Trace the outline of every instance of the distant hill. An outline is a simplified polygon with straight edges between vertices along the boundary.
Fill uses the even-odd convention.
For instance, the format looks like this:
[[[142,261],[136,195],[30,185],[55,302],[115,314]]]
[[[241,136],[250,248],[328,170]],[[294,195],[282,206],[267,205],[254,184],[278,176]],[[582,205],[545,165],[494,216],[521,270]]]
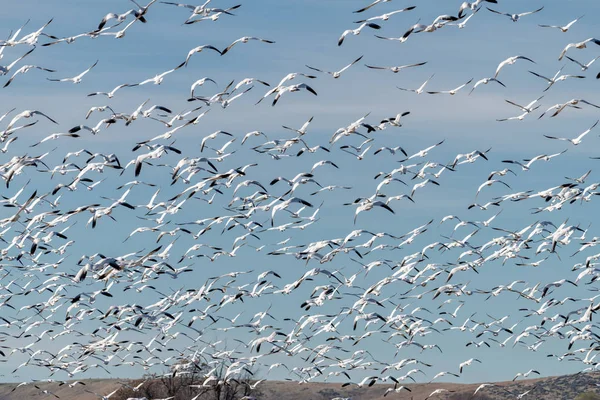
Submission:
[[[525,380],[513,382],[499,382],[483,389],[473,398],[473,393],[480,384],[433,383],[429,384],[405,384],[412,392],[389,393],[385,399],[404,399],[423,400],[435,390],[442,388],[452,391],[440,394],[432,398],[437,400],[490,399],[513,399],[528,390],[533,389],[528,396],[524,396],[523,400],[572,400],[580,394],[587,392],[596,392],[600,394],[600,387],[595,384],[600,384],[600,373],[589,373]],[[345,398],[349,397],[353,400],[368,400],[381,399],[387,389],[393,387],[392,385],[375,385],[370,388],[363,389],[352,386],[342,388],[341,384],[319,383],[300,384],[287,382],[273,382],[264,382],[260,388],[262,395],[261,400],[289,399],[306,400],[330,400],[336,397]]]
[[[412,392],[389,393],[385,399],[423,400],[435,390],[443,388],[450,391],[435,395],[431,400],[478,400],[515,399],[518,395],[530,390],[530,394],[523,396],[523,400],[574,400],[580,393],[593,392],[600,394],[600,373],[587,373],[518,381],[514,382],[498,382],[481,390],[473,398],[473,393],[480,384],[433,383],[429,384],[406,384]],[[340,383],[307,383],[301,384],[285,381],[264,381],[258,387],[260,393],[259,400],[279,400],[283,399],[306,400],[330,400],[336,398],[350,398],[354,400],[368,400],[381,399],[391,385],[375,385],[369,388],[359,388],[353,385],[342,388]],[[35,384],[41,389],[35,388],[32,382],[14,389],[18,384],[0,384],[0,400],[45,399],[56,398],[49,394],[41,393],[41,390],[48,390],[63,400],[88,400],[99,399],[95,395],[85,392],[86,389],[98,393],[107,394],[120,387],[119,380],[113,379],[94,379],[82,381],[86,384],[71,388],[66,385],[58,386],[58,383],[39,382]]]

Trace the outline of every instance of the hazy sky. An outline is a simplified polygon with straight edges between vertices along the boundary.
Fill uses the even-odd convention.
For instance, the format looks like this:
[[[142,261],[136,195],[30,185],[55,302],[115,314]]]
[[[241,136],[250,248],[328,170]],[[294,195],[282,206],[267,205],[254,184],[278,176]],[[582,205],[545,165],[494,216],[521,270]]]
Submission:
[[[196,240],[183,232],[161,238],[162,249],[174,242],[167,261],[174,269],[188,264],[193,271],[172,279],[163,274],[141,293],[122,289],[134,283],[124,276],[110,288],[111,298],[100,296],[77,309],[97,309],[71,328],[79,331],[50,340],[46,337],[31,348],[55,352],[69,344],[96,341],[89,333],[106,322],[98,319],[111,305],[134,304],[146,307],[179,290],[198,290],[209,278],[234,271],[251,271],[226,287],[227,295],[252,288],[260,271],[275,270],[282,278],[268,278],[276,287],[263,296],[240,300],[216,312],[213,316],[232,318],[243,311],[236,323],[249,323],[255,313],[271,308],[262,337],[276,330],[288,334],[302,315],[335,315],[351,307],[364,290],[341,286],[338,298],[305,312],[300,306],[317,286],[337,283],[321,274],[288,295],[269,293],[298,279],[311,268],[323,268],[346,277],[359,273],[354,285],[365,289],[394,272],[384,265],[365,273],[353,253],[339,253],[331,263],[299,260],[292,255],[266,255],[286,239],[303,249],[313,241],[343,238],[356,228],[400,236],[434,219],[427,232],[400,249],[363,253],[362,263],[390,259],[393,264],[437,241],[451,242],[443,236],[461,239],[476,229],[472,225],[452,230],[458,221],[439,222],[447,214],[469,221],[482,221],[503,210],[491,226],[516,231],[538,221],[564,222],[588,229],[587,240],[595,236],[597,214],[593,202],[566,203],[560,210],[532,215],[534,208],[550,205],[540,198],[505,203],[485,211],[466,208],[472,202],[484,203],[507,193],[545,190],[592,171],[582,189],[596,181],[598,130],[593,130],[579,146],[542,136],[575,137],[593,125],[600,113],[595,107],[568,108],[554,118],[538,116],[550,106],[576,98],[599,104],[595,78],[600,64],[594,64],[586,71],[559,55],[565,46],[597,35],[600,4],[590,0],[563,2],[500,0],[489,8],[513,14],[545,8],[516,22],[482,8],[461,29],[450,24],[434,32],[413,33],[405,43],[379,39],[374,36],[401,37],[415,22],[430,24],[438,15],[457,15],[460,1],[394,1],[377,5],[364,13],[352,13],[369,3],[355,0],[253,1],[214,0],[209,6],[221,8],[242,4],[231,16],[184,26],[190,10],[157,2],[148,9],[146,25],[136,21],[121,39],[105,35],[42,47],[53,39],[41,36],[34,51],[7,74],[29,63],[56,71],[33,70],[16,77],[9,87],[0,89],[3,113],[16,108],[2,123],[24,110],[40,110],[57,121],[57,126],[41,116],[35,126],[14,134],[19,138],[0,157],[1,164],[16,156],[50,153],[44,160],[50,168],[61,164],[66,153],[84,148],[93,153],[115,153],[123,166],[147,150],[131,151],[135,144],[170,130],[156,120],[140,118],[127,127],[122,120],[94,135],[82,129],[79,138],[60,138],[29,148],[44,137],[83,124],[94,125],[111,114],[95,112],[86,122],[85,116],[90,107],[108,105],[117,113],[131,114],[143,101],[169,108],[174,114],[203,105],[188,101],[191,83],[205,76],[215,80],[196,89],[196,94],[208,97],[245,78],[257,78],[274,86],[288,73],[316,74],[317,79],[299,77],[286,84],[306,83],[318,93],[285,93],[273,108],[272,96],[255,105],[269,88],[259,83],[224,109],[217,102],[190,114],[190,118],[210,109],[197,125],[185,128],[160,143],[180,149],[143,166],[139,179],[158,186],[135,185],[126,200],[133,205],[145,205],[160,186],[156,202],[165,201],[210,175],[205,170],[186,182],[171,183],[172,167],[183,157],[216,157],[214,149],[199,150],[202,138],[217,130],[227,131],[237,139],[225,152],[237,151],[220,162],[213,160],[220,173],[257,162],[210,203],[193,197],[177,213],[164,217],[165,232],[192,220],[232,214],[227,208],[236,185],[246,179],[259,181],[275,199],[290,189],[284,182],[268,185],[277,175],[290,179],[324,158],[340,167],[323,166],[313,173],[318,184],[353,187],[314,195],[316,184],[301,185],[293,194],[313,204],[301,213],[309,217],[321,203],[317,222],[303,230],[255,231],[233,257],[221,256],[214,263],[203,257],[177,262],[193,244],[209,244],[231,251],[235,238],[246,232],[240,227],[224,232],[222,223]],[[414,378],[424,383],[441,371],[458,372],[458,364],[474,356],[483,362],[450,381],[467,382],[507,380],[534,367],[544,376],[571,373],[589,367],[579,362],[558,361],[546,355],[566,353],[570,338],[547,337],[535,352],[513,339],[542,319],[518,310],[542,305],[506,292],[485,302],[487,295],[474,293],[523,279],[520,289],[578,277],[572,267],[594,253],[593,248],[573,258],[582,232],[574,232],[571,244],[557,254],[535,254],[536,241],[522,253],[532,262],[549,256],[538,268],[515,266],[519,259],[497,260],[457,275],[449,282],[466,284],[473,296],[402,298],[414,285],[399,281],[386,286],[378,298],[386,307],[370,306],[365,310],[389,315],[396,305],[417,316],[430,322],[438,318],[442,302],[453,299],[444,309],[450,312],[462,301],[466,302],[452,323],[458,327],[469,317],[483,323],[508,315],[504,327],[519,323],[506,348],[473,332],[443,331],[443,323],[415,342],[440,345],[444,352],[403,347],[394,355],[402,339],[380,323],[352,330],[356,310],[340,323],[337,333],[324,333],[312,338],[297,336],[308,349],[324,344],[339,344],[344,349],[328,355],[347,359],[355,350],[369,350],[372,358],[386,365],[412,356],[434,365]],[[88,211],[58,226],[75,243],[63,254],[42,254],[38,262],[52,263],[67,257],[49,276],[33,270],[35,263],[26,255],[23,269],[12,268],[19,262],[5,260],[2,296],[9,297],[16,287],[5,288],[11,279],[34,288],[53,276],[66,286],[57,312],[43,311],[47,322],[30,331],[39,334],[48,328],[59,334],[70,299],[79,293],[100,290],[104,284],[92,278],[77,284],[59,274],[76,274],[81,256],[101,253],[110,258],[157,247],[157,233],[143,232],[122,243],[137,226],[156,226],[143,209],[117,208],[93,229],[85,224],[91,215]],[[1,37],[7,38],[27,21],[19,39],[53,19],[43,32],[60,38],[94,30],[106,13],[126,13],[134,4],[125,0],[93,2],[48,0],[7,2],[0,17]],[[488,150],[488,162],[480,158],[434,178],[440,184],[415,191],[414,204],[405,199],[390,203],[395,215],[378,207],[354,218],[356,206],[342,206],[357,198],[371,196],[382,179],[373,176],[401,166],[402,154],[374,153],[381,146],[401,146],[410,155],[444,140],[420,162],[451,163],[457,154]],[[88,175],[95,182],[106,179],[91,191],[80,185],[76,191],[63,190],[46,198],[51,201],[59,197],[61,214],[87,204],[109,205],[126,191],[116,187],[135,179],[132,165],[122,172],[108,168]],[[330,150],[295,157],[302,143],[276,158],[251,149],[268,140],[259,135],[240,145],[245,133],[259,129],[269,140],[294,138],[282,125],[298,128],[310,118],[314,118],[303,138],[309,146],[322,145]],[[345,145],[357,146],[365,139],[354,134],[330,145],[332,134],[369,113],[365,121],[371,125],[409,110],[398,127],[363,134],[375,140],[362,161],[339,148]],[[70,184],[75,174],[50,176],[43,166],[25,168],[0,194],[9,198],[24,187],[19,204],[36,190],[38,195],[51,191],[59,183]],[[218,347],[251,355],[237,340],[247,343],[260,336],[246,328],[223,330],[231,324],[222,318],[213,326],[208,319],[193,323],[208,343],[224,340]],[[179,65],[192,47],[209,44],[221,50],[242,36],[254,36],[276,42],[238,44],[223,56],[207,49],[192,56],[188,65],[166,76],[162,84],[122,88],[112,99],[87,94],[143,81]],[[14,295],[1,315],[11,320],[32,317],[7,328],[5,334],[16,336],[40,316],[22,306],[46,302],[52,292]],[[258,362],[259,377],[271,379],[300,378],[280,368],[267,372],[266,363],[282,362],[291,367],[311,367],[312,351],[264,356]],[[12,371],[29,358],[29,350],[15,351],[0,368],[4,381],[49,377],[48,368],[31,365]],[[341,32],[358,26],[355,21],[412,5],[417,8],[377,22],[382,29],[365,28],[359,36],[347,35],[342,46],[336,45]],[[464,249],[438,251],[436,247],[411,275],[431,264],[440,264],[440,271],[450,270]],[[548,297],[556,299],[593,297],[598,286],[581,284],[577,287],[565,284]],[[506,87],[492,82],[469,93],[475,81],[493,76],[500,61],[519,55],[533,59],[504,67],[497,77]],[[170,331],[192,333],[184,325],[210,302],[174,307],[169,313],[182,312],[181,323]],[[380,189],[388,196],[409,194],[417,180],[408,174]],[[524,105],[543,95],[541,107],[521,121],[496,121],[522,113],[504,100]],[[416,89],[434,73],[425,90],[449,90],[474,80],[454,96],[403,92],[396,87]],[[164,342],[157,327],[147,326],[143,334],[122,331],[118,338],[147,343],[154,337]],[[520,160],[567,150],[549,162],[537,161],[528,172],[501,160]],[[568,79],[543,92],[547,85],[528,70],[551,78],[561,67],[563,74],[585,75],[585,79]],[[510,186],[494,185],[475,192],[491,172],[509,167],[517,174],[498,178]],[[146,372],[139,366],[116,366],[114,361],[106,366],[112,377],[138,376]],[[584,64],[600,54],[600,47],[592,43],[585,49],[571,49],[567,54]],[[0,64],[6,66],[32,48],[27,44],[5,48]],[[360,335],[372,329],[380,331],[358,343],[325,341],[330,335]],[[472,240],[477,247],[504,233],[478,224],[481,230]],[[205,345],[180,337],[172,342],[185,354],[202,349]],[[363,59],[336,78],[308,69],[306,65],[335,72],[362,55]],[[434,289],[446,283],[445,271],[437,279],[411,291],[409,297]],[[73,77],[99,60],[79,85],[45,79]],[[585,300],[548,310],[548,317],[590,305]],[[6,353],[30,343],[34,339],[5,337]],[[428,62],[396,73],[364,67],[401,65]],[[17,222],[2,237],[9,243],[25,229]],[[269,229],[271,211],[256,213],[252,219]],[[566,33],[537,24],[562,25],[582,16]],[[355,369],[348,372],[355,382],[378,371]],[[75,377],[106,377],[110,374],[95,367]],[[283,210],[275,216],[275,226],[294,220]],[[207,145],[218,149],[231,138],[221,135]],[[466,347],[467,342],[484,338],[492,347]],[[258,187],[242,187],[235,196],[250,196]],[[383,237],[376,242],[398,245],[401,241]],[[54,238],[49,248],[59,248],[66,241]],[[14,207],[1,211],[2,219],[14,215]],[[358,245],[371,238],[365,234],[351,243]],[[70,159],[82,168],[87,157]],[[216,292],[209,297],[215,304],[224,294]],[[133,19],[129,17],[111,32],[118,31]],[[12,245],[7,254],[15,256],[21,251]],[[35,212],[52,211],[45,202]],[[531,336],[522,340],[531,346],[538,340]],[[501,342],[509,336],[504,331],[494,338]],[[54,377],[62,380],[68,375],[59,370]],[[202,226],[186,226],[196,234]],[[212,254],[203,248],[194,254]],[[574,345],[583,349],[592,341]],[[159,364],[150,371],[165,371]]]

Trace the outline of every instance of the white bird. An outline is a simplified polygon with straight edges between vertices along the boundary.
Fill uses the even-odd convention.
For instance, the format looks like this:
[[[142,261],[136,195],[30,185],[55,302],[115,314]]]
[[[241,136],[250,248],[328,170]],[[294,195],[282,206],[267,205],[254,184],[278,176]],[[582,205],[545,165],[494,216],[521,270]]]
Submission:
[[[586,71],[600,56],[598,56],[592,59],[592,60],[585,64],[583,64],[576,60],[568,56],[565,56],[567,59],[575,63],[580,66],[582,71]]]
[[[473,2],[464,1],[461,5],[459,9],[458,16],[458,18],[462,18],[464,15],[464,10],[470,9],[473,13],[472,15],[476,13],[481,7],[480,8],[481,3],[486,2],[497,4],[497,0],[477,0]]]
[[[492,179],[494,175],[503,176],[507,175],[508,172],[512,173],[514,176],[518,176],[511,169],[505,168],[506,169],[496,171],[492,171],[489,175],[487,179],[490,180]]]
[[[586,76],[578,75],[565,74],[559,76],[560,73],[564,67],[564,66],[556,72],[556,74],[551,78],[549,78],[532,71],[528,71],[532,74],[547,81],[548,82],[548,86],[544,91],[544,92],[548,90],[557,82],[565,80],[569,78],[573,78],[584,79],[585,77]]]
[[[435,74],[432,74],[419,88],[415,89],[409,89],[397,87],[399,89],[404,91],[408,91],[413,92],[417,94],[420,94],[424,92],[424,89],[428,82],[432,79]]]
[[[589,38],[581,42],[573,43],[568,44],[562,51],[559,56],[558,60],[560,61],[566,54],[569,49],[574,48],[579,49],[583,49],[587,47],[587,43],[591,42],[596,44],[600,46],[600,40],[593,38]]]
[[[575,138],[571,139],[569,138],[553,137],[555,136],[544,135],[546,138],[559,140],[571,142],[574,145],[579,145],[582,141],[585,136],[600,122],[600,120],[597,120],[590,128],[585,131]]]
[[[326,186],[320,189],[315,192],[311,193],[311,197],[312,196],[324,191],[332,191],[336,189],[342,189],[349,190],[353,188],[349,186],[329,185],[331,186]],[[309,218],[307,217],[301,217],[304,218]]]
[[[207,0],[202,4],[197,6],[195,5],[182,4],[182,3],[167,2],[161,1],[162,4],[174,5],[174,6],[187,8],[191,10],[192,10],[191,16],[187,19],[189,20],[193,17],[197,15],[203,15],[205,16],[210,14],[211,9],[207,7],[211,0]]]
[[[571,180],[577,183],[583,184],[592,171],[593,170],[588,170],[586,173],[581,176],[577,178],[571,178],[565,177],[565,179]]]
[[[103,112],[107,110],[109,110],[113,113],[111,114],[115,114],[114,110],[109,106],[107,105],[105,106],[94,106],[90,108],[86,114],[86,115],[85,119],[88,120],[92,113],[96,111]]]
[[[17,38],[21,32],[30,21],[29,18],[22,26],[13,33],[9,34],[9,38],[5,41],[0,41],[0,46],[4,48],[5,47],[12,47],[17,45],[20,44]]]
[[[44,138],[38,142],[30,146],[31,147],[35,147],[42,143],[43,143],[50,140],[55,140],[61,137],[71,137],[76,138],[80,136],[80,135],[73,133],[54,133]]]
[[[94,135],[98,133],[103,124],[107,124],[107,127],[114,123],[116,123],[116,120],[111,118],[107,118],[109,119],[104,119],[100,121],[99,121],[97,125],[93,127],[90,127],[86,125],[79,125],[72,128],[67,132],[72,133],[74,133],[79,131],[83,129],[86,130],[90,131]]]
[[[562,26],[546,25],[539,25],[540,27],[549,28],[556,28],[560,30],[560,31],[564,33],[567,32],[572,25],[582,18],[583,18],[583,15],[573,20],[566,25]]]
[[[364,159],[364,158],[372,146],[373,145],[370,145],[358,154],[356,154],[350,151],[346,150],[346,149],[344,146],[340,147],[341,150],[350,154],[354,155],[359,161]]]
[[[341,46],[343,44],[345,37],[351,34],[356,36],[359,35],[364,28],[367,27],[374,29],[381,29],[380,25],[373,23],[367,22],[363,22],[358,28],[345,30],[341,35],[338,40],[338,46]]]
[[[160,85],[162,82],[165,76],[175,71],[180,68],[185,64],[183,63],[174,68],[164,72],[156,75],[155,77],[147,79],[137,84],[138,85],[143,85],[148,83],[152,83],[156,85]]]
[[[92,34],[96,34],[100,36],[114,36],[115,39],[120,39],[126,36],[126,32],[134,23],[138,21],[137,19],[134,19],[124,27],[122,30],[118,31],[105,32],[106,29],[111,29],[109,28],[103,29],[99,31],[95,32],[90,33]],[[115,26],[119,25],[121,24],[117,24]]]
[[[404,34],[406,35],[404,35],[400,37],[388,37],[377,35],[374,36],[380,39],[392,41],[397,41],[401,43],[403,43],[407,41],[408,39],[408,35]]]
[[[30,54],[35,50],[35,47],[34,47],[18,58],[7,66],[0,66],[0,75],[4,75],[8,74],[13,67],[24,58]],[[5,47],[0,47],[3,48]]]
[[[556,110],[554,113],[551,117],[555,117],[556,116],[566,108],[568,107],[577,108],[581,108],[577,106],[579,103],[583,103],[594,107],[600,109],[600,106],[594,104],[584,99],[572,99],[567,102],[566,103],[555,106]]]
[[[316,96],[317,92],[309,86],[303,83],[299,84],[281,87],[279,91],[277,93],[272,103],[273,107],[284,93],[291,92],[296,92],[302,90],[300,89],[304,89],[308,91]]]
[[[397,73],[404,69],[409,68],[420,66],[427,64],[427,62],[421,62],[419,63],[412,64],[397,66],[376,66],[364,65],[367,67],[373,69],[385,70],[389,70],[393,72],[393,73]]]
[[[105,15],[99,24],[97,28],[97,31],[102,31],[107,22],[115,18],[118,22],[118,24],[111,27],[112,28],[120,24],[126,20],[127,16],[131,15],[135,13],[135,10],[130,10],[122,14],[109,13]]]
[[[302,73],[288,73],[287,75],[283,77],[277,86],[278,87],[282,86],[284,83],[294,79],[298,77],[298,76],[302,76],[310,79],[314,79],[317,77],[313,75],[309,75]]]
[[[509,185],[504,182],[500,180],[495,180],[491,179],[493,180],[488,180],[481,184],[478,189],[475,197],[476,199],[479,193],[484,187],[488,187],[494,184],[495,183],[500,183],[511,189]]]
[[[420,157],[422,158],[428,155],[429,152],[433,149],[439,146],[444,143],[444,140],[441,141],[433,145],[419,151],[410,156],[406,159],[401,161],[402,162],[412,159],[416,157]]]
[[[225,14],[226,15],[234,15],[230,11],[234,10],[242,6],[239,4],[225,9],[217,8],[206,8],[205,16],[195,19],[191,19],[196,15],[192,13],[188,19],[183,24],[192,24],[208,20],[217,21],[221,15]]]
[[[463,368],[467,366],[470,366],[473,362],[477,362],[482,363],[480,360],[473,358],[459,364],[459,373],[462,374]]]
[[[402,43],[407,40],[410,35],[414,33],[418,33],[427,32],[429,33],[434,32],[443,27],[450,21],[455,21],[459,18],[452,16],[447,15],[443,15],[437,17],[433,23],[429,25],[420,24],[418,23],[412,26],[405,32],[401,38],[388,38],[391,40],[398,40]]]
[[[438,378],[448,375],[451,375],[458,378],[460,377],[459,375],[448,371],[442,371],[434,376],[429,382],[430,383],[437,379]]]
[[[244,137],[241,142],[242,146],[250,137],[255,136],[264,136],[268,141],[268,137],[263,132],[259,131],[253,131],[246,133]]]
[[[109,400],[112,395],[113,395],[121,389],[117,389],[107,395],[98,394],[98,393],[85,389],[84,391],[95,395],[102,400]]]
[[[25,65],[16,70],[15,72],[11,77],[4,85],[3,87],[6,87],[10,85],[17,75],[26,73],[33,69],[37,69],[42,70],[49,72],[55,72],[55,70],[53,70],[33,65]]]
[[[529,58],[524,56],[519,55],[517,56],[510,57],[500,63],[497,68],[494,77],[496,79],[500,71],[504,66],[508,65],[512,65],[516,63],[516,61],[520,59],[529,61],[530,62],[535,63],[535,61],[534,61]]]
[[[387,21],[391,16],[400,13],[412,10],[417,7],[415,6],[410,6],[403,9],[401,9],[393,11],[377,16],[371,17],[367,19],[356,21],[354,22],[357,23],[362,23],[370,21],[379,20]]]
[[[375,1],[368,5],[367,6],[355,11],[352,12],[356,13],[360,13],[365,11],[373,7],[378,4],[393,1],[391,0],[375,0]]]
[[[494,78],[483,78],[476,82],[470,92],[469,95],[480,85],[482,84],[486,84],[486,85],[490,82],[495,82],[499,84],[504,87],[506,87],[502,82]]]
[[[145,6],[141,6],[134,0],[129,0],[132,2],[138,7],[138,10],[132,10],[134,11],[134,15],[136,18],[136,20],[138,20],[143,23],[146,23],[145,15],[148,11],[150,6],[156,2],[158,0],[150,0],[148,4]]]
[[[119,85],[109,92],[94,92],[87,95],[88,96],[104,95],[108,97],[109,98],[113,98],[116,92],[120,89],[126,87],[134,87],[140,85],[138,84],[123,84]]]
[[[362,55],[355,60],[351,63],[342,68],[341,70],[333,72],[325,71],[306,65],[307,68],[320,72],[325,73],[332,75],[333,78],[339,78],[343,72],[359,61],[364,57]]]
[[[564,283],[569,283],[574,286],[577,286],[577,284],[570,280],[566,279],[561,279],[561,280],[553,282],[550,283],[544,286],[542,290],[542,296],[540,297],[544,298],[552,287],[561,287]]]
[[[415,191],[424,187],[430,183],[439,186],[439,183],[433,180],[429,179],[425,179],[425,180],[421,182],[414,185],[411,191],[410,197],[413,198],[414,196]]]
[[[8,148],[10,144],[18,139],[18,137],[16,136],[14,136],[9,139],[8,139],[4,145],[0,150],[0,152],[5,153],[8,151]]]
[[[427,91],[428,94],[447,94],[454,95],[460,90],[472,82],[473,79],[470,79],[470,80],[456,88],[451,90],[445,91]]]
[[[493,387],[497,386],[495,384],[487,383],[482,383],[484,384],[479,385],[476,389],[473,394],[474,397],[478,392],[487,387]]]
[[[56,121],[45,114],[43,112],[35,110],[24,110],[13,118],[8,125],[6,129],[6,130],[10,130],[19,119],[24,118],[30,118],[34,116],[35,115],[40,115],[46,118],[52,122],[56,124],[58,124]]]
[[[201,144],[200,151],[202,152],[204,149],[207,141],[215,139],[220,134],[226,135],[232,137],[234,136],[230,133],[225,131],[219,130],[218,130],[206,136],[202,139]]]
[[[456,26],[460,29],[464,29],[469,20],[475,15],[479,9],[477,9],[477,11],[475,11],[470,15],[463,21],[458,23],[448,23],[448,25],[455,26]],[[462,17],[459,13],[459,18],[463,18]],[[490,1],[488,0],[487,0],[485,1]],[[467,2],[463,3],[464,4]]]
[[[543,10],[543,5],[542,7],[533,11],[516,14],[504,13],[491,9],[489,7],[485,7],[490,11],[497,14],[502,15],[508,16],[513,22],[517,22],[521,17],[533,14]]]
[[[275,43],[274,41],[270,40],[263,39],[256,37],[250,37],[246,36],[236,40],[221,52],[221,56],[225,55],[226,53],[238,43],[247,43],[252,40],[254,40],[262,42],[271,44]]]
[[[527,106],[523,106],[509,100],[504,100],[508,103],[516,107],[521,109],[523,111],[529,113],[535,110],[535,108],[533,108],[534,103],[535,104],[545,96],[540,96],[526,105]]]
[[[56,79],[50,78],[46,78],[50,81],[61,82],[66,82],[70,81],[74,83],[75,84],[77,84],[81,82],[83,76],[85,75],[98,64],[98,59],[94,64],[84,71],[76,76],[69,78]]]
[[[399,151],[406,156],[408,156],[404,149],[400,146],[392,147],[394,148],[386,147],[387,146],[377,149],[374,153],[374,155],[376,155],[382,151],[385,150],[387,150],[390,154],[395,155],[397,151]]]
[[[379,379],[379,377],[375,376],[368,376],[363,379],[360,383],[356,384],[357,386],[361,388],[365,386],[370,387],[374,385]],[[352,384],[351,382],[347,382],[347,383],[342,384],[342,387],[348,386]],[[381,0],[377,0],[375,1],[379,1]]]
[[[291,198],[273,206],[272,208],[271,219],[271,226],[274,226],[274,217],[277,212],[281,210],[286,209],[292,204],[296,203],[301,204],[308,207],[314,207],[310,203],[300,198],[296,197]],[[279,199],[277,200],[281,200],[283,199]]]
[[[517,395],[516,399],[518,400],[522,399],[526,396],[531,392],[537,388],[537,384],[536,386],[535,384],[533,388],[526,391]]]
[[[533,101],[526,106],[522,106],[509,100],[505,100],[506,102],[519,108],[523,111],[523,113],[517,116],[499,119],[496,120],[498,121],[521,120],[522,120],[529,114],[534,111],[538,109],[541,105],[540,105],[533,107],[533,105],[543,97],[543,96]]]
[[[454,392],[453,390],[449,390],[444,388],[438,388],[440,389],[436,389],[427,396],[424,400],[427,400],[436,395],[444,393]]]
[[[521,166],[523,171],[529,170],[532,164],[536,161],[542,160],[544,161],[548,161],[553,158],[563,154],[567,151],[566,149],[561,152],[549,155],[545,154],[540,155],[536,156],[531,159],[527,159],[523,160],[527,164],[523,164],[520,162],[512,160],[504,160],[501,162],[508,163],[512,163]]]
[[[394,117],[389,118],[381,121],[380,126],[385,126],[385,124],[388,124],[395,127],[400,127],[402,126],[401,121],[402,117],[404,117],[410,114],[409,110],[406,112],[399,113]]]
[[[208,81],[209,81],[215,84],[216,86],[216,82],[212,79],[208,77],[204,77],[194,82],[191,86],[190,93],[190,97],[194,98],[194,91],[196,87],[201,86]]]
[[[514,382],[517,378],[521,377],[526,378],[531,374],[534,373],[538,375],[540,375],[540,374],[537,370],[531,369],[530,370],[524,373],[517,373],[515,377],[511,380]]]
[[[225,153],[226,148],[230,146],[231,144],[237,140],[238,139],[234,137],[223,145],[220,149],[218,149],[210,148],[219,156],[223,156]]]
[[[18,44],[27,44],[34,47],[38,40],[41,35],[48,36],[48,35],[42,33],[42,31],[54,20],[52,19],[51,19],[40,28],[36,31],[28,34],[22,37],[18,42]]]
[[[315,163],[311,169],[311,173],[314,172],[315,169],[321,166],[328,165],[330,165],[336,168],[336,169],[340,169],[339,168],[336,164],[331,161],[327,160],[323,160],[316,163]]]
[[[249,91],[254,87],[252,86],[234,96],[230,96],[226,99],[222,100],[220,104],[221,104],[222,108],[226,108],[227,107],[235,100],[243,95]]]
[[[393,388],[388,388],[384,394],[383,397],[385,397],[389,394],[387,393],[399,393],[403,390],[405,390],[409,392],[412,392],[412,390],[404,386],[395,387]]]
[[[356,220],[359,213],[363,211],[367,211],[371,210],[376,206],[382,207],[383,208],[389,211],[393,214],[395,214],[394,210],[390,207],[384,202],[380,201],[374,201],[366,200],[368,201],[364,202],[358,206],[355,212],[354,223],[355,224],[356,224]]]
[[[43,389],[36,385],[33,386],[41,392],[39,392],[40,394],[51,395],[55,397],[55,398],[59,399],[60,397],[54,393],[46,389]]]
[[[183,65],[187,67],[187,65],[190,59],[194,54],[202,52],[205,49],[210,49],[217,52],[221,55],[221,51],[219,50],[215,47],[211,45],[202,45],[194,48],[189,51],[185,61],[184,61]]]
[[[285,126],[281,126],[285,129],[290,130],[296,133],[300,136],[302,136],[306,134],[306,131],[309,125],[312,121],[314,117],[310,117],[302,126],[300,129],[296,129]]]
[[[162,145],[155,148],[148,153],[139,155],[136,159],[131,161],[135,164],[134,174],[136,177],[140,174],[143,163],[148,159],[157,159],[161,157],[165,153],[167,148],[173,150],[175,149],[169,146],[164,146]]]
[[[257,82],[265,86],[270,86],[270,84],[264,81],[254,78],[246,78],[238,82],[234,88],[231,92],[232,93],[239,89],[241,87],[245,85],[250,85],[256,82]]]

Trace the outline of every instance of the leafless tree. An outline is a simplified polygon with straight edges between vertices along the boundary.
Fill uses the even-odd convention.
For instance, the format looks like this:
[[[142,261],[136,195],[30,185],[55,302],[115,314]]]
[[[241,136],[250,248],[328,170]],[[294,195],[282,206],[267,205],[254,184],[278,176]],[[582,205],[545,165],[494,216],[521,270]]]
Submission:
[[[241,373],[224,378],[230,362],[222,361],[215,366],[197,362],[181,361],[173,366],[168,373],[161,375],[147,375],[142,379],[134,380],[124,383],[122,388],[114,395],[114,400],[125,400],[132,397],[137,398],[145,397],[149,399],[174,396],[174,400],[189,400],[193,398],[197,400],[238,400],[246,396],[260,396],[259,389],[253,387],[255,382],[254,372],[246,368]]]

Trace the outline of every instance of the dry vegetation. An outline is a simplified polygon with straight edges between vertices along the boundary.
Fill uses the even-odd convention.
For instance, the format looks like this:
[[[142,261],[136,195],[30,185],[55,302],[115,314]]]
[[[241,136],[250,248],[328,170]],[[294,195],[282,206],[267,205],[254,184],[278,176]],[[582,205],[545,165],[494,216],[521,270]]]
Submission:
[[[230,385],[220,385],[216,382],[207,383],[208,387],[192,390],[188,389],[190,384],[203,384],[200,376],[191,376],[186,377],[146,377],[151,379],[126,381],[127,386],[134,387],[140,383],[146,381],[136,392],[116,380],[85,380],[85,385],[77,385],[71,388],[66,385],[58,386],[58,383],[38,383],[39,390],[32,382],[13,390],[17,384],[0,384],[0,400],[42,399],[53,398],[51,394],[44,394],[40,390],[47,390],[55,394],[62,400],[91,400],[99,398],[90,392],[94,392],[106,395],[114,390],[120,389],[110,400],[125,400],[129,398],[146,398],[150,400],[175,395],[175,400],[185,399],[189,400],[198,395],[197,400],[237,400],[249,395],[261,400],[278,400],[283,399],[306,400],[330,400],[337,397],[355,400],[368,400],[381,399],[391,385],[375,385],[370,388],[361,389],[353,386],[342,388],[340,383],[313,383],[301,384],[283,381],[263,381],[253,390],[250,386],[256,383],[247,376],[237,379]],[[530,395],[522,398],[540,400],[600,400],[599,373],[571,375],[511,382],[501,382],[481,390],[476,396],[472,396],[479,384],[456,384],[448,383],[414,384],[406,385],[412,392],[390,393],[384,398],[389,399],[423,400],[435,390],[442,388],[450,390],[431,398],[437,400],[493,400],[515,398],[526,391],[531,390]]]

